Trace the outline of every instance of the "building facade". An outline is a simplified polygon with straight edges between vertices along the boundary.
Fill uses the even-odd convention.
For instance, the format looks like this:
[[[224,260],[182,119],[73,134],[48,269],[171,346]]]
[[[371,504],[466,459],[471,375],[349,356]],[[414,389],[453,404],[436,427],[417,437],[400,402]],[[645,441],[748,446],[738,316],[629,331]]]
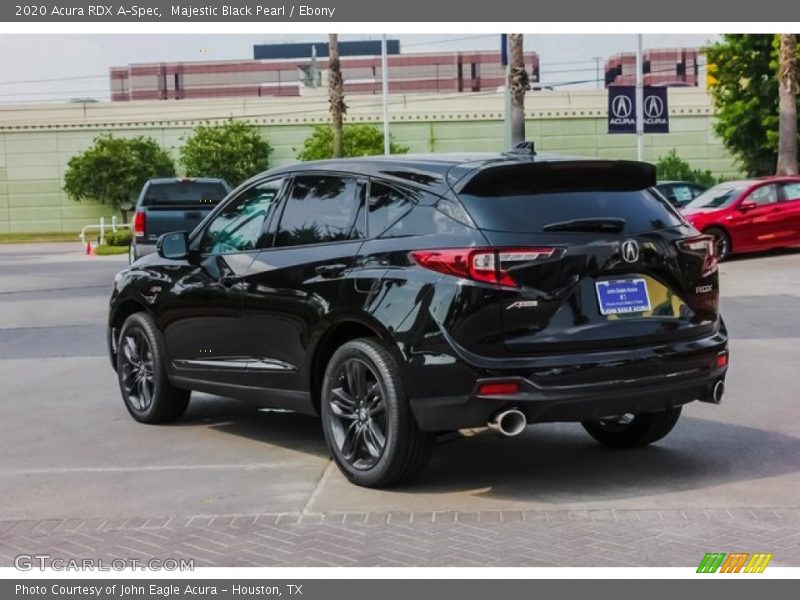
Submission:
[[[115,102],[141,100],[168,100],[245,97],[295,97],[303,95],[308,91],[325,85],[328,65],[327,44],[286,44],[292,48],[280,53],[274,49],[281,45],[255,46],[254,56],[283,56],[278,58],[225,61],[163,62],[113,67],[110,71],[111,100]],[[484,51],[399,54],[399,43],[395,40],[389,49],[398,51],[388,54],[389,93],[451,93],[492,91],[505,84],[505,76],[499,52]],[[345,94],[380,94],[382,82],[381,59],[380,54],[357,54],[374,50],[373,44],[351,47],[346,46],[340,60],[345,86]],[[526,52],[525,62],[532,81],[538,81],[539,59],[536,52]],[[294,55],[303,52],[310,52],[305,58]]]
[[[698,52],[697,48],[673,48],[671,49],[653,49],[643,52],[643,84],[650,86],[682,87],[689,86],[699,86],[699,73]],[[606,61],[605,72],[605,83],[606,87],[613,85],[636,85],[636,54],[632,52],[627,52],[614,55]]]

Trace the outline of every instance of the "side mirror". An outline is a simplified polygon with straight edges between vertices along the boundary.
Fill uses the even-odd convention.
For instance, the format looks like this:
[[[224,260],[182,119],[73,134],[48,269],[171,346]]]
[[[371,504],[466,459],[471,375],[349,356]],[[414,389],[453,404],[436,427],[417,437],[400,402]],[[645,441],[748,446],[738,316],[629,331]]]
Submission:
[[[162,234],[157,240],[156,249],[159,256],[166,259],[179,260],[187,258],[188,254],[188,237],[187,233],[183,231]]]
[[[754,209],[758,207],[758,203],[751,201],[744,201],[738,206],[738,210],[742,212],[747,212]]]

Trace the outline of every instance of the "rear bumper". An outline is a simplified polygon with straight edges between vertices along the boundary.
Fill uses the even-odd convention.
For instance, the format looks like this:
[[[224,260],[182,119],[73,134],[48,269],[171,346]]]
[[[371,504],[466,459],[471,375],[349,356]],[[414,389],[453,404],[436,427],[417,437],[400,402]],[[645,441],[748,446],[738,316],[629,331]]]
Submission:
[[[713,402],[713,389],[716,383],[725,379],[728,366],[716,367],[716,358],[721,353],[727,353],[727,336],[723,329],[711,337],[684,343],[636,350],[620,368],[620,352],[609,352],[605,362],[595,353],[582,369],[575,366],[576,355],[562,358],[571,364],[564,369],[575,376],[559,377],[558,385],[548,385],[549,381],[541,376],[542,371],[534,368],[484,371],[460,362],[460,377],[452,373],[449,380],[453,388],[462,387],[463,393],[442,396],[443,387],[431,383],[431,390],[438,393],[427,395],[421,385],[410,386],[418,393],[409,393],[412,409],[419,425],[424,431],[441,431],[484,426],[497,411],[515,407],[525,414],[529,423],[595,420],[613,415],[660,411],[683,405],[696,400]],[[518,393],[500,396],[480,396],[477,391],[480,385],[491,381],[516,382],[519,387]],[[468,372],[472,373],[472,382],[464,382]],[[551,364],[559,357],[548,357],[547,361]],[[596,377],[587,377],[586,371],[595,373]],[[462,385],[452,385],[456,380]]]

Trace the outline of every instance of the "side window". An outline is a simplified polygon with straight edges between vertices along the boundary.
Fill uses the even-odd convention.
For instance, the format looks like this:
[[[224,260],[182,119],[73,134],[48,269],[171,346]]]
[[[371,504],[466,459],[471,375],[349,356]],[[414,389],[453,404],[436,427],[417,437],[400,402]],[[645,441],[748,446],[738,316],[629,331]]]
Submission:
[[[414,206],[411,198],[406,194],[392,187],[376,182],[371,182],[370,187],[368,207],[368,229],[370,237],[377,237],[396,221],[408,212]]]
[[[204,232],[199,251],[204,254],[217,254],[239,252],[257,249],[263,245],[261,238],[263,226],[274,208],[283,180],[277,179],[258,184],[243,191],[219,212]]]
[[[800,182],[793,182],[789,183],[783,183],[784,199],[787,201],[800,200]]]
[[[291,246],[339,241],[358,238],[359,232],[354,226],[358,207],[357,194],[358,184],[356,178],[322,175],[302,175],[295,178],[283,212],[276,236],[275,246]]]
[[[758,188],[749,194],[745,201],[754,202],[759,205],[767,205],[778,201],[777,186],[774,184],[769,184]]]

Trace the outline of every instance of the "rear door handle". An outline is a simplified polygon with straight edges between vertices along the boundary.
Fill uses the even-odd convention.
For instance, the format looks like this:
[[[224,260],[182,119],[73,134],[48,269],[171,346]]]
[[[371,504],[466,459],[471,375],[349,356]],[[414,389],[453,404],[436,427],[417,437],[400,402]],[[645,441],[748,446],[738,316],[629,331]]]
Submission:
[[[322,265],[315,268],[315,272],[320,276],[324,278],[333,278],[341,276],[347,268],[347,265],[339,263],[337,264]]]

